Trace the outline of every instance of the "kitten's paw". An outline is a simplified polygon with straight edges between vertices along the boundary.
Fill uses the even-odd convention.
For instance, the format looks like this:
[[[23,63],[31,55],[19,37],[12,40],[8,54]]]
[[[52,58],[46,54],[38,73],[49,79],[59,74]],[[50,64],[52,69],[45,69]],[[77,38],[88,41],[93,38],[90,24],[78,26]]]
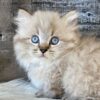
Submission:
[[[37,92],[36,91],[35,96],[41,98],[39,97],[43,97],[43,93],[41,92]]]
[[[70,97],[67,95],[68,96],[64,95],[61,100],[82,100],[76,97]]]
[[[68,97],[65,95],[64,94],[61,100],[68,100]]]
[[[67,98],[66,97],[62,97],[62,99],[60,100],[67,100]]]

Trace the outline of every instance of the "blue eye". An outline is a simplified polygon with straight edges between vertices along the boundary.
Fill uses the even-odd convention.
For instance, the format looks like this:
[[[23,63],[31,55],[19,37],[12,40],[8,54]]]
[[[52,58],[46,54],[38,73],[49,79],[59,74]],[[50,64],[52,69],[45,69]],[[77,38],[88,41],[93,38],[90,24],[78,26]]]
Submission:
[[[39,37],[37,35],[33,35],[31,39],[32,42],[35,43],[39,43]]]
[[[51,38],[50,44],[54,45],[58,44],[59,40],[59,38],[55,36]]]

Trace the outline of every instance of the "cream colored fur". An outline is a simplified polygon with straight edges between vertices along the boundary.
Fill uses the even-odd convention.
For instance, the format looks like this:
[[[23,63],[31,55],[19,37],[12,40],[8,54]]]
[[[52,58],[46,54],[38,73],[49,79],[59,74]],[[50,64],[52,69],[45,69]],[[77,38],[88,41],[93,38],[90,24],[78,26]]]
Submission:
[[[23,67],[27,73],[28,77],[33,85],[37,90],[38,92],[34,95],[39,96],[49,97],[51,98],[57,96],[61,96],[65,91],[65,95],[66,99],[71,100],[82,100],[85,98],[84,100],[88,100],[88,97],[92,97],[96,100],[100,97],[100,60],[100,42],[95,39],[96,38],[90,37],[83,37],[79,34],[77,24],[77,20],[76,20],[78,16],[76,12],[74,11],[69,12],[69,13],[62,17],[56,12],[44,11],[38,11],[32,15],[27,12],[23,10],[19,10],[18,16],[15,19],[18,26],[17,33],[14,37],[14,49],[16,57],[17,60],[21,67]],[[49,45],[50,39],[54,36],[58,37],[60,41],[57,45]],[[35,35],[39,36],[40,42],[41,43],[37,44],[32,43],[31,39],[33,35]],[[39,45],[40,46],[44,47],[49,46],[49,49],[45,52],[44,57],[40,56],[43,55],[39,49]]]

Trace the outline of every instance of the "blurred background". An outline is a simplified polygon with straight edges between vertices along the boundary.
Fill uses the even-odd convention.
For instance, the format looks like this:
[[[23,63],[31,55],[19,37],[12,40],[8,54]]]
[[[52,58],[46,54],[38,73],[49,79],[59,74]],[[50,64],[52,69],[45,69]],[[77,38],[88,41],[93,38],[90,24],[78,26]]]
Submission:
[[[15,26],[13,23],[13,17],[16,16],[17,12],[19,8],[22,8],[30,12],[31,13],[33,13],[38,10],[50,10],[57,11],[62,15],[70,11],[71,10],[76,10],[80,13],[79,17],[79,21],[80,29],[81,33],[85,35],[98,35],[96,36],[100,37],[100,0],[0,0],[0,82],[5,81],[7,81],[15,78],[22,77],[25,75],[25,74],[22,69],[20,69],[17,63],[16,63],[13,51],[13,37],[15,33]]]

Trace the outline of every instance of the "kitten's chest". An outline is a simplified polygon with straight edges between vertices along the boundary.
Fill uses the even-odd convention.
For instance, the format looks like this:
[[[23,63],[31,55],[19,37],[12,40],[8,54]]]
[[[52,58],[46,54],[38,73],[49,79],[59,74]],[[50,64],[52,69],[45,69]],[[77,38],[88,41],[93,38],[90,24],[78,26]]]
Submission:
[[[44,64],[42,65],[41,63],[41,66],[35,67],[30,69],[28,73],[28,76],[32,83],[36,88],[40,89],[48,87],[49,83],[50,85],[52,70],[51,72],[50,65]]]

